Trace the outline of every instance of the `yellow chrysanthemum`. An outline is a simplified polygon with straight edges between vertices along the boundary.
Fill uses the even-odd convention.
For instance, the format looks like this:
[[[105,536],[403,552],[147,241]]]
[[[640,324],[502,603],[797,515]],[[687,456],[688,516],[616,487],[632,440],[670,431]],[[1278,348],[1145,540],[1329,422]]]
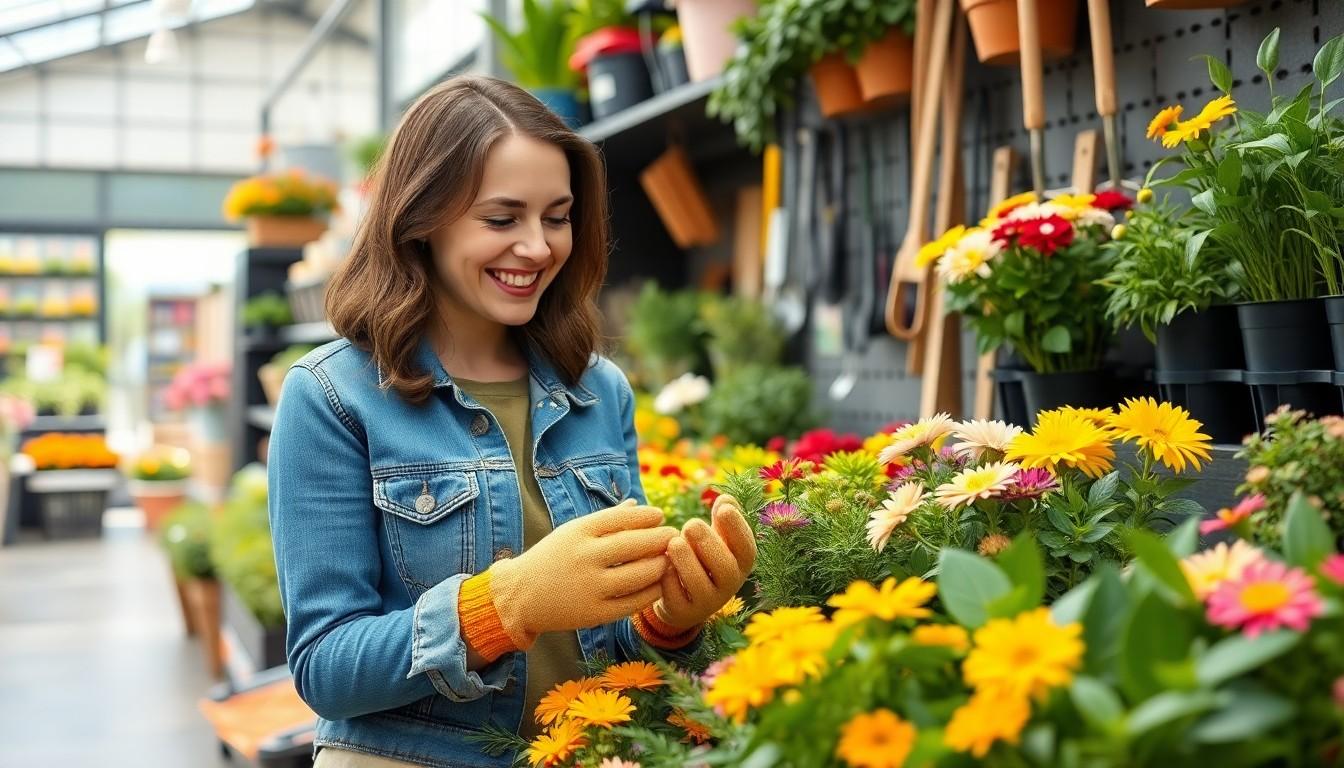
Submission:
[[[840,624],[824,623],[801,627],[789,636],[768,643],[760,650],[769,658],[776,675],[776,683],[780,685],[794,685],[802,683],[807,679],[819,676],[826,668],[826,653],[831,649],[841,628]]]
[[[999,495],[1011,485],[1021,467],[1017,464],[1010,462],[998,462],[965,469],[935,489],[934,494],[939,504],[946,509],[953,510],[972,504],[977,500],[988,499]]]
[[[879,588],[866,581],[854,581],[844,593],[833,595],[827,604],[837,609],[833,616],[835,624],[844,627],[869,618],[876,618],[886,621],[893,621],[899,618],[925,618],[931,613],[924,605],[937,593],[937,586],[914,576],[898,583],[894,577],[888,577]]]
[[[1103,427],[1109,427],[1112,418],[1115,414],[1114,410],[1109,408],[1063,406],[1058,409],[1062,413],[1075,414],[1084,417],[1098,426]]]
[[[958,653],[964,653],[969,647],[969,636],[965,629],[960,626],[952,624],[926,624],[915,627],[911,634],[911,642],[917,645],[944,647],[949,648]]]
[[[613,665],[607,668],[600,679],[603,686],[608,689],[621,691],[634,689],[639,690],[654,690],[666,684],[660,671],[655,665],[642,661],[633,661]]]
[[[946,232],[938,238],[921,246],[918,252],[916,262],[918,267],[925,267],[935,262],[953,245],[960,239],[965,230],[964,225],[957,225]]]
[[[1096,196],[1090,193],[1078,194],[1065,193],[1052,198],[1049,202],[1057,208],[1061,216],[1067,220],[1072,221],[1091,209]]]
[[[533,768],[549,768],[563,764],[576,750],[586,745],[587,741],[582,726],[572,721],[562,721],[545,732],[530,743],[528,750],[528,759]]]
[[[1175,472],[1183,472],[1188,462],[1197,472],[1200,468],[1200,460],[1211,461],[1210,444],[1212,439],[1199,431],[1203,423],[1193,419],[1185,409],[1166,402],[1158,403],[1150,397],[1128,398],[1111,419],[1111,424],[1117,436],[1126,441],[1133,441]]]
[[[894,433],[888,432],[882,432],[865,438],[862,448],[866,452],[875,456],[880,455],[883,450],[894,442]]]
[[[990,689],[1013,695],[1043,698],[1048,691],[1069,684],[1076,669],[1080,666],[1084,650],[1081,638],[1082,626],[1076,622],[1061,627],[1053,622],[1048,608],[1040,608],[1020,614],[1012,619],[993,619],[974,633],[974,647],[962,667],[965,683],[977,689]]]
[[[1005,199],[991,208],[986,217],[985,222],[991,222],[996,221],[1002,217],[1005,213],[1015,208],[1025,205],[1037,202],[1037,198],[1034,192],[1024,192],[1019,194],[1011,196]]]
[[[704,695],[704,701],[724,716],[738,723],[743,723],[749,711],[760,707],[772,700],[776,688],[783,684],[768,644],[764,646],[752,645],[735,655],[727,668],[718,675]]]
[[[1204,600],[1224,582],[1240,578],[1246,567],[1263,559],[1263,552],[1239,538],[1229,547],[1227,543],[1221,542],[1212,548],[1192,555],[1181,561],[1181,568],[1194,593],[1200,600]]]
[[[605,690],[594,690],[579,694],[571,704],[565,716],[584,726],[594,726],[608,729],[614,726],[631,720],[631,714],[635,709],[631,700],[615,691]]]
[[[1155,140],[1163,137],[1179,120],[1183,112],[1183,107],[1179,105],[1172,105],[1164,108],[1157,113],[1147,127],[1146,136],[1149,140]]]
[[[915,727],[890,710],[884,708],[857,715],[843,726],[835,755],[854,768],[899,768],[903,766],[913,747],[916,735]]]
[[[754,614],[744,631],[745,636],[754,643],[764,643],[786,636],[802,627],[826,622],[819,608],[814,606],[805,607],[783,607],[773,611]]]
[[[1018,743],[1021,733],[1030,715],[1030,705],[1025,697],[991,689],[977,691],[966,704],[955,711],[944,732],[944,744],[958,752],[968,752],[977,758],[983,758],[998,740],[1014,745]]]
[[[726,619],[736,616],[744,610],[745,606],[744,602],[738,596],[733,596],[717,611],[713,615],[713,619]]]
[[[552,688],[540,701],[535,711],[536,722],[544,726],[553,724],[562,718],[578,695],[601,688],[601,681],[594,678],[584,678],[577,680],[565,681]]]
[[[1235,103],[1230,96],[1220,96],[1210,102],[1196,115],[1189,120],[1180,122],[1162,137],[1163,147],[1173,148],[1181,143],[1193,140],[1212,128],[1215,123],[1226,117],[1236,113]]]
[[[1032,433],[1020,435],[1014,439],[1005,456],[1007,460],[1016,462],[1027,468],[1043,467],[1057,473],[1057,466],[1062,465],[1076,468],[1091,478],[1099,478],[1110,470],[1115,456],[1110,432],[1087,418],[1076,413],[1067,413],[1056,410],[1040,412],[1036,429]]]

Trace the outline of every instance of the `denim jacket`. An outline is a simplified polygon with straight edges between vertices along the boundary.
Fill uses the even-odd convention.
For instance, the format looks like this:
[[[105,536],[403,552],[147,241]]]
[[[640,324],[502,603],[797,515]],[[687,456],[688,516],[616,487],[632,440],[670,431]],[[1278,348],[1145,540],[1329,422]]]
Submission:
[[[469,671],[456,605],[462,581],[523,549],[521,502],[509,446],[493,415],[453,383],[427,342],[420,342],[417,362],[435,378],[431,400],[419,407],[380,387],[382,374],[370,355],[342,339],[307,354],[286,376],[269,447],[269,512],[287,630],[288,660],[299,695],[319,716],[315,746],[335,746],[431,766],[505,768],[514,756],[489,757],[467,738],[488,724],[516,732],[524,713],[525,654],[509,653],[479,671]],[[529,361],[534,471],[555,526],[631,497],[646,502],[639,478],[632,390],[623,373],[610,361],[596,357],[576,386],[565,386],[551,365],[535,354]],[[627,619],[577,632],[584,658],[639,659],[646,648]],[[554,584],[555,599],[564,600],[565,584]]]

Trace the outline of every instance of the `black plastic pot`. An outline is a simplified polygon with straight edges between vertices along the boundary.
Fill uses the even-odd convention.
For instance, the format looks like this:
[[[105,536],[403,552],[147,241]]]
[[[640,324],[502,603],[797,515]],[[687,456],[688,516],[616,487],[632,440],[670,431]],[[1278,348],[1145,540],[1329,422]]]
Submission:
[[[994,368],[990,373],[995,385],[995,398],[999,409],[998,417],[1007,423],[1026,428],[1030,426],[1030,416],[1026,404],[1022,381],[1023,370],[1000,368]]]
[[[1022,371],[1022,381],[1026,407],[1029,415],[1030,422],[1034,427],[1037,413],[1069,405],[1086,408],[1101,408],[1115,406],[1117,399],[1115,380],[1110,371],[1102,370],[1040,374],[1032,371]]]
[[[1244,372],[1238,369],[1216,369],[1204,371],[1187,371],[1181,372],[1155,371],[1162,400],[1184,408],[1203,425],[1201,431],[1210,436],[1216,444],[1239,444],[1245,435],[1258,431],[1257,407],[1252,390],[1243,382]]]
[[[659,80],[658,87],[660,91],[667,91],[690,82],[688,70],[684,54],[684,49],[680,46],[658,47],[656,54],[659,70]]]
[[[1238,308],[1234,305],[1217,305],[1200,312],[1185,312],[1176,316],[1169,325],[1158,326],[1156,333],[1156,369],[1166,371],[1195,371],[1221,369],[1240,369],[1245,367],[1245,359],[1238,321]]]
[[[1333,369],[1334,362],[1327,325],[1324,302],[1319,298],[1287,301],[1245,303],[1237,306],[1247,370],[1259,372],[1277,372]]]
[[[642,56],[638,51],[610,54],[605,54],[594,57],[588,66],[588,83],[591,109],[595,120],[609,116],[650,98],[652,94],[649,72]]]
[[[1296,410],[1303,410],[1315,417],[1344,414],[1344,403],[1341,399],[1340,387],[1335,386],[1333,372],[1326,370],[1303,370],[1284,372],[1246,372],[1245,379],[1254,394],[1258,420],[1261,424],[1267,416],[1284,405]]]
[[[1331,296],[1323,299],[1329,328],[1334,360],[1334,371],[1344,371],[1344,296]]]

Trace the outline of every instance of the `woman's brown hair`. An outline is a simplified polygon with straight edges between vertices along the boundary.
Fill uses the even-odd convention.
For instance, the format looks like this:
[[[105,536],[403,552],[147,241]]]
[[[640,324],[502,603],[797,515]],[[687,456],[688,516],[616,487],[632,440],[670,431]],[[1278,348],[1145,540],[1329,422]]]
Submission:
[[[333,277],[326,294],[326,312],[337,333],[369,352],[381,369],[384,384],[415,404],[428,399],[433,377],[415,362],[418,343],[434,318],[437,283],[427,241],[433,231],[462,215],[470,206],[481,183],[486,155],[498,139],[516,133],[555,145],[566,154],[571,171],[573,247],[568,260],[541,298],[534,318],[516,331],[521,342],[545,357],[570,386],[578,381],[598,346],[601,328],[595,299],[606,275],[608,252],[607,206],[604,167],[593,145],[576,134],[529,93],[511,84],[488,77],[458,76],[429,90],[410,107],[391,137],[373,175],[370,207],[347,260]]]

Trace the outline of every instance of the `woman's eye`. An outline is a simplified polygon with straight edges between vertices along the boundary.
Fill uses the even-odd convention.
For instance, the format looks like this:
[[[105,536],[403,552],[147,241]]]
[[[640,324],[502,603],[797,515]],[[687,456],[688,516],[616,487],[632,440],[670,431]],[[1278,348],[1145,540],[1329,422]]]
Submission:
[[[553,226],[564,226],[569,224],[570,220],[569,216],[564,216],[560,217],[547,217],[546,222]]]
[[[485,218],[484,220],[487,225],[494,228],[503,228],[511,225],[514,221],[514,219],[510,217],[505,218]]]

